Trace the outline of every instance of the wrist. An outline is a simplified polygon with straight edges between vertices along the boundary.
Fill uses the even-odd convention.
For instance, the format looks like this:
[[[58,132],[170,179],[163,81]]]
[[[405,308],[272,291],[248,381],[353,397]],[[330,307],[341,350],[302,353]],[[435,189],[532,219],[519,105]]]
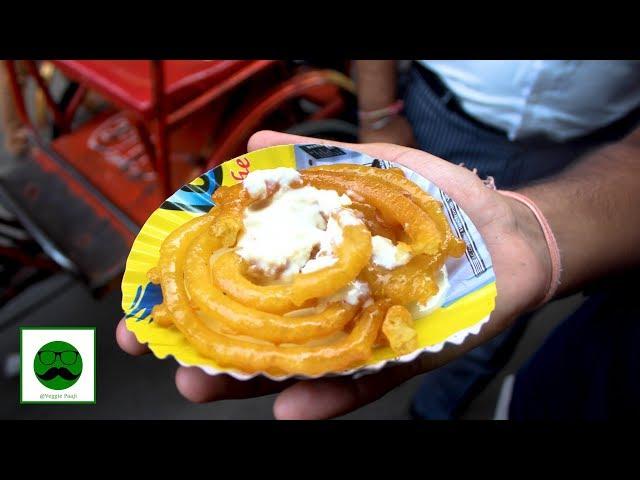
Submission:
[[[406,118],[401,115],[396,115],[385,118],[383,122],[381,122],[376,125],[372,125],[372,122],[359,122],[358,128],[360,132],[370,133],[374,134],[378,132],[385,132],[394,131],[405,126],[406,123],[408,125]]]
[[[359,123],[362,128],[370,130],[379,130],[385,127],[401,114],[404,108],[404,102],[401,100],[397,100],[381,108],[370,110],[359,109],[358,113]]]
[[[532,209],[520,201],[510,197],[505,197],[514,215],[516,230],[529,249],[533,260],[532,264],[528,266],[528,277],[531,283],[529,309],[535,308],[549,300],[549,292],[555,289],[552,284],[554,280],[554,267],[549,245],[542,226]]]

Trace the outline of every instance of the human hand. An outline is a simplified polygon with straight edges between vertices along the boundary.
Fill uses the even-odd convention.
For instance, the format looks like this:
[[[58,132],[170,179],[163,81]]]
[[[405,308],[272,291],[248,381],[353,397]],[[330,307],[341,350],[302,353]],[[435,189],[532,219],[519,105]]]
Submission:
[[[457,202],[472,220],[484,239],[492,258],[497,284],[496,306],[489,321],[477,335],[470,336],[462,345],[451,345],[436,353],[422,355],[413,362],[384,369],[380,372],[355,379],[351,377],[337,377],[303,381],[274,382],[262,377],[243,382],[224,375],[210,376],[196,368],[178,367],[175,380],[178,389],[188,400],[202,402],[251,397],[280,392],[274,404],[274,416],[279,419],[323,419],[343,414],[375,400],[410,378],[443,365],[490,339],[510,326],[518,315],[536,306],[544,297],[550,276],[551,266],[543,234],[535,218],[527,207],[486,187],[473,172],[421,151],[391,144],[346,144],[284,134],[276,132],[264,131],[254,134],[249,141],[249,151],[280,144],[303,143],[318,143],[338,145],[357,150],[379,159],[400,163],[417,172],[438,186]],[[147,353],[149,348],[139,344],[121,319],[115,335],[121,348],[132,355]]]
[[[394,116],[383,128],[376,130],[368,128],[366,124],[361,124],[359,128],[359,141],[362,143],[386,143],[410,147],[414,147],[417,145],[412,128],[407,119],[401,116]]]

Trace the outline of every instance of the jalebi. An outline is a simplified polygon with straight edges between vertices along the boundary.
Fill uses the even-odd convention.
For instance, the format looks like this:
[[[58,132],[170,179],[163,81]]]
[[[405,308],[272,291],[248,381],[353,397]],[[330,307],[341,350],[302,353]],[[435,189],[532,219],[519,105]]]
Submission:
[[[435,277],[449,256],[461,256],[465,244],[453,234],[438,202],[405,177],[402,170],[395,168],[386,170],[352,165],[331,165],[303,170],[296,185],[267,185],[260,199],[252,198],[242,184],[218,188],[213,195],[214,206],[209,213],[189,221],[171,233],[161,245],[159,263],[148,274],[151,281],[161,285],[164,302],[153,309],[153,318],[161,328],[177,328],[198,352],[223,366],[247,372],[316,375],[341,371],[361,365],[369,359],[377,345],[387,344],[398,356],[418,349],[417,336],[407,304],[424,303],[439,290]],[[309,254],[309,260],[325,255],[325,264],[315,270],[295,271],[291,279],[255,274],[255,266],[235,248],[248,229],[243,220],[248,209],[266,208],[272,196],[293,188],[308,188],[334,191],[351,199],[341,207],[351,212],[350,220],[340,223],[340,233],[334,238],[329,252],[318,253],[319,245]],[[376,236],[384,239],[392,250],[406,244],[411,258],[396,261],[389,269],[372,247]],[[322,215],[325,220],[341,218],[338,214]]]

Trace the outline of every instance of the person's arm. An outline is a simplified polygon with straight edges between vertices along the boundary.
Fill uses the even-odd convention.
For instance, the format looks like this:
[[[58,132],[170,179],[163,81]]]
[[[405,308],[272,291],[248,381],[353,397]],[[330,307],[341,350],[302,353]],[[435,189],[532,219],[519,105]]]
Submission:
[[[395,60],[360,60],[355,62],[358,102],[359,109],[363,111],[368,111],[377,110],[386,107],[396,101],[397,89],[397,65]]]
[[[411,377],[444,365],[502,332],[521,314],[536,307],[545,296],[551,277],[551,263],[542,230],[532,212],[524,205],[489,188],[471,171],[421,151],[390,144],[353,145],[295,136],[274,132],[258,132],[249,140],[249,150],[294,143],[315,143],[336,144],[364,152],[374,157],[403,164],[439,186],[467,213],[481,234],[491,255],[497,286],[496,305],[489,321],[477,335],[470,336],[462,345],[449,345],[440,352],[421,356],[413,362],[385,369],[378,373],[355,379],[350,377],[328,378],[299,382],[271,382],[261,378],[242,383],[226,376],[209,376],[197,368],[180,367],[176,375],[176,387],[188,399],[198,402],[251,397],[281,391],[273,407],[276,418],[301,419],[327,418],[343,414],[375,400]],[[640,264],[640,249],[634,248],[640,240],[640,216],[635,210],[640,203],[640,129],[617,144],[600,149],[558,176],[521,190],[541,208],[551,225],[561,250],[563,268],[561,293],[571,291],[611,271]],[[117,330],[118,343],[127,352],[138,355],[148,352],[147,348],[139,344],[121,321]]]
[[[397,60],[360,60],[355,62],[355,71],[359,110],[365,112],[375,111],[389,106],[397,100]],[[413,146],[415,142],[410,125],[401,114],[390,119],[384,127],[376,129],[365,122],[360,122],[359,135],[359,140],[364,143],[379,142],[391,143],[408,146]]]
[[[524,188],[520,192],[532,199],[544,213],[556,237],[560,249],[563,270],[559,290],[560,295],[578,290],[589,282],[626,268],[640,265],[640,212],[640,127],[621,141],[599,149],[555,177]]]

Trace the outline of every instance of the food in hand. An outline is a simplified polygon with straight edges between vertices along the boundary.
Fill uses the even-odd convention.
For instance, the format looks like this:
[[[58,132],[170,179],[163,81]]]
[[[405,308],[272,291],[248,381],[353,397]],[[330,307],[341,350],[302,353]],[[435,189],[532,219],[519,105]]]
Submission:
[[[320,375],[355,368],[371,358],[373,350],[388,345],[397,356],[417,350],[418,341],[411,310],[428,304],[439,293],[447,258],[464,254],[465,244],[452,233],[440,203],[406,178],[400,169],[381,169],[352,165],[317,166],[300,172],[287,168],[252,171],[241,184],[218,188],[212,197],[216,205],[206,214],[191,220],[172,232],[163,242],[158,265],[149,272],[149,279],[162,285],[163,303],[153,308],[154,319],[161,328],[177,328],[199,353],[223,366],[253,373]]]

